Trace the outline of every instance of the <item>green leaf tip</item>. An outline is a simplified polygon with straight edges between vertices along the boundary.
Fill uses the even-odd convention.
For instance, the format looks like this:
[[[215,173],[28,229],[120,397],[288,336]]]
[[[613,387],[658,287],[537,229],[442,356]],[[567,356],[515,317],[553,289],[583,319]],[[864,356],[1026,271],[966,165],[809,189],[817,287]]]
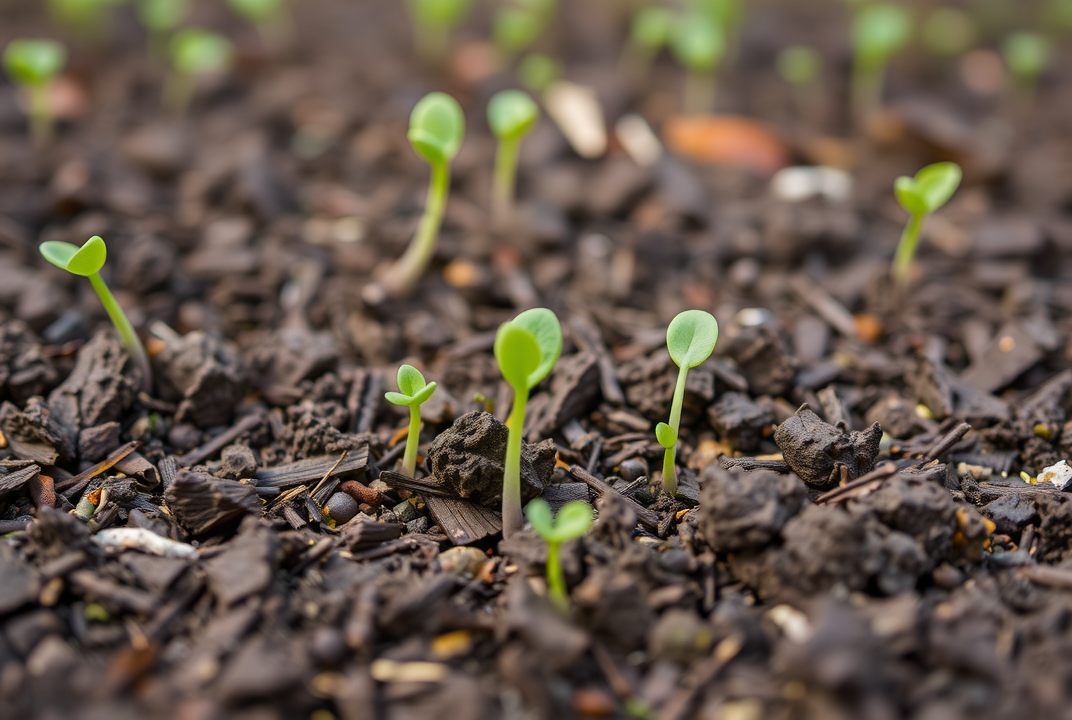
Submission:
[[[637,46],[652,50],[657,50],[668,44],[672,38],[677,19],[675,14],[671,10],[660,7],[645,7],[636,13],[631,24],[630,35],[632,40]]]
[[[700,310],[687,310],[680,313],[672,320],[667,329],[667,346],[672,359],[680,368],[693,368],[703,363],[712,353],[718,338],[718,323],[711,314]]]
[[[82,276],[90,276],[98,273],[105,263],[107,256],[106,246],[101,236],[93,236],[80,247],[72,244],[60,241],[46,241],[39,246],[39,250],[44,258],[54,265],[74,274]]]
[[[7,45],[3,54],[3,64],[6,71],[15,82],[24,85],[43,85],[59,74],[66,62],[66,51],[63,45],[56,41],[39,39],[15,39]]]
[[[427,383],[419,370],[409,364],[402,364],[398,370],[397,381],[400,392],[386,392],[384,397],[393,404],[407,406],[419,406],[429,399],[437,387],[437,382]]]
[[[929,165],[921,169],[914,178],[903,176],[897,178],[894,186],[896,197],[903,208],[914,215],[929,213],[933,212],[945,205],[959,186],[962,178],[962,170],[958,164],[950,162],[941,162]]]
[[[557,317],[551,310],[544,308],[532,308],[519,314],[512,322],[517,325],[529,331],[534,337],[539,347],[540,361],[537,367],[530,373],[528,387],[533,388],[548,375],[555,365],[561,354],[563,342],[561,326]]]
[[[501,140],[516,140],[527,134],[535,124],[539,116],[539,109],[535,101],[525,92],[518,90],[505,90],[495,94],[489,102],[487,110],[489,126],[494,134]]]
[[[693,16],[679,21],[671,39],[671,49],[678,62],[690,70],[704,72],[714,70],[724,55],[726,48],[726,41],[722,29],[713,19],[702,16]]]
[[[172,60],[177,71],[185,75],[197,75],[221,73],[230,69],[234,59],[234,51],[231,42],[225,37],[219,34],[196,28],[189,28],[177,32],[172,40]]]
[[[534,530],[549,543],[559,543],[582,537],[591,526],[594,520],[594,511],[587,502],[580,500],[569,502],[562,507],[555,517],[550,507],[541,497],[530,502],[526,507],[526,515]]]
[[[413,16],[426,23],[440,27],[450,27],[458,23],[468,15],[472,6],[472,0],[408,0],[407,4]]]
[[[866,6],[859,10],[853,19],[851,30],[852,41],[857,53],[863,58],[872,62],[881,62],[897,51],[906,46],[911,38],[911,19],[909,13],[901,7],[887,2]]]
[[[667,423],[661,422],[657,424],[655,432],[659,444],[665,449],[670,449],[674,447],[677,441],[677,434],[673,428]]]
[[[235,13],[255,22],[261,22],[275,17],[283,10],[284,0],[227,0],[227,4]]]
[[[455,99],[446,93],[432,92],[421,99],[416,105],[411,113],[408,139],[421,157],[431,164],[448,164],[457,154],[464,138],[465,128],[464,113]]]
[[[533,333],[512,321],[500,326],[495,339],[494,352],[504,379],[517,391],[526,391],[531,388],[530,377],[540,366],[540,347]]]

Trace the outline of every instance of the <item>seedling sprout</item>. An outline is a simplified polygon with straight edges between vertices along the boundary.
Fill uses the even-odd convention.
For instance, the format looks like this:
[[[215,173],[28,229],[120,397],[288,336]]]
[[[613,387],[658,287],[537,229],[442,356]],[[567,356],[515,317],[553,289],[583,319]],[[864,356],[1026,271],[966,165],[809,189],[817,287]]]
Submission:
[[[493,183],[493,196],[492,209],[496,224],[501,226],[510,216],[515,192],[518,155],[521,140],[534,126],[539,116],[539,109],[535,101],[526,93],[516,90],[505,90],[494,95],[489,102],[487,111],[489,125],[498,142]]]
[[[725,52],[725,39],[721,28],[712,18],[704,16],[691,16],[683,19],[677,24],[671,43],[671,48],[676,59],[687,71],[684,101],[684,109],[686,113],[701,114],[710,112],[714,105],[715,81],[714,74]]]
[[[10,42],[4,51],[3,62],[6,71],[13,81],[25,90],[28,101],[28,113],[32,135],[36,144],[42,146],[48,143],[54,131],[54,119],[49,94],[52,81],[61,71],[66,61],[66,51],[60,43],[50,40],[18,39]]]
[[[517,70],[518,77],[522,84],[532,92],[536,94],[541,94],[556,80],[562,75],[561,63],[548,56],[540,53],[526,55],[519,64]]]
[[[397,382],[400,392],[387,392],[384,397],[393,404],[410,407],[410,421],[403,461],[404,473],[410,477],[415,476],[420,427],[420,405],[427,401],[435,391],[437,383],[427,383],[421,373],[411,365],[404,364],[398,369]]]
[[[892,55],[907,45],[911,34],[911,21],[907,11],[897,5],[880,3],[865,6],[857,12],[852,22],[851,37],[854,49],[854,58],[851,93],[854,118],[862,129],[865,122],[881,105],[886,68]]]
[[[564,505],[555,516],[547,502],[540,498],[531,501],[525,508],[526,515],[533,528],[548,544],[548,555],[546,565],[546,574],[549,598],[561,612],[567,613],[569,608],[569,598],[560,557],[560,546],[564,542],[582,537],[592,525],[594,513],[592,507],[583,500],[572,501]]]
[[[910,213],[910,219],[903,232],[894,257],[892,272],[895,282],[902,287],[907,287],[911,265],[918,243],[921,230],[926,216],[943,206],[955,192],[961,181],[962,171],[958,164],[950,162],[940,162],[923,167],[913,179],[906,176],[898,177],[895,182],[895,194],[902,207]]]
[[[819,55],[814,49],[804,46],[791,46],[780,52],[777,58],[777,69],[782,78],[793,87],[793,91],[799,111],[804,114],[814,98],[821,70],[821,59]]]
[[[432,92],[418,102],[411,114],[408,137],[415,150],[431,167],[431,179],[425,210],[415,235],[401,258],[389,268],[382,281],[383,288],[394,295],[409,293],[414,288],[432,258],[446,205],[450,182],[450,163],[458,152],[464,137],[465,123],[463,111],[453,97],[441,92]]]
[[[534,8],[522,6],[507,6],[498,10],[494,17],[492,31],[493,38],[500,55],[505,60],[509,60],[536,42],[545,29],[543,16]]]
[[[144,348],[136,332],[105,283],[99,273],[107,258],[106,246],[101,236],[93,236],[81,247],[61,241],[46,241],[40,245],[39,250],[47,261],[75,275],[87,277],[100,299],[119,334],[121,341],[140,372],[143,390],[151,392],[152,385],[150,364]]]
[[[657,439],[664,448],[663,487],[668,494],[677,495],[677,482],[675,464],[676,444],[680,429],[680,421],[688,370],[701,364],[709,358],[712,353],[718,338],[718,326],[714,317],[705,311],[697,310],[688,310],[676,315],[667,328],[667,347],[672,359],[680,368],[673,396],[669,423],[660,423],[656,428]]]
[[[671,42],[677,21],[677,15],[668,9],[655,6],[643,8],[635,14],[631,22],[629,42],[627,49],[627,55],[633,74],[639,79],[646,77],[657,54]]]
[[[287,43],[289,34],[287,22],[286,0],[228,0],[228,5],[231,10],[251,23],[256,27],[265,46],[269,48],[278,49]]]
[[[502,512],[504,537],[509,538],[523,527],[520,476],[521,445],[526,408],[530,391],[549,374],[560,356],[562,348],[562,335],[560,323],[553,312],[544,308],[535,308],[523,312],[516,317],[500,326],[495,339],[494,353],[504,378],[514,391],[513,407],[508,421],[509,431],[504,467],[503,508]]]
[[[414,23],[414,35],[417,52],[427,63],[435,65],[444,62],[448,51],[450,30],[461,22],[470,12],[473,0],[406,0]]]
[[[159,61],[165,58],[168,37],[178,28],[189,12],[189,0],[139,0],[136,10],[139,20],[149,33],[149,49],[151,58]]]
[[[1033,95],[1038,82],[1050,59],[1051,51],[1049,42],[1041,36],[1034,33],[1024,32],[1016,32],[1007,37],[1002,45],[1003,55],[1014,80],[1014,87],[1022,97],[1028,98]]]
[[[201,78],[224,73],[230,69],[234,60],[233,46],[227,38],[212,32],[192,28],[180,31],[173,36],[171,46],[173,70],[165,87],[165,102],[173,111],[184,112],[189,105],[197,80]]]

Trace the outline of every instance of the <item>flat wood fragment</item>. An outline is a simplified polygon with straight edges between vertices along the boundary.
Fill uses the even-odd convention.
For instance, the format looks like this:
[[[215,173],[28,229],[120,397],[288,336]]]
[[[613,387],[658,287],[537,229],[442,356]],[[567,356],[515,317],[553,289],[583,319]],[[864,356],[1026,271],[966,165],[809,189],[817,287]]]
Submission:
[[[318,482],[326,478],[338,478],[350,476],[360,480],[366,473],[368,462],[368,445],[364,444],[350,450],[341,463],[335,454],[310,458],[279,466],[258,469],[255,475],[257,486],[285,489],[308,483]]]
[[[502,532],[502,523],[501,514],[497,511],[481,507],[467,500],[456,498],[433,496],[426,496],[425,501],[430,513],[454,545],[467,545],[489,536]]]

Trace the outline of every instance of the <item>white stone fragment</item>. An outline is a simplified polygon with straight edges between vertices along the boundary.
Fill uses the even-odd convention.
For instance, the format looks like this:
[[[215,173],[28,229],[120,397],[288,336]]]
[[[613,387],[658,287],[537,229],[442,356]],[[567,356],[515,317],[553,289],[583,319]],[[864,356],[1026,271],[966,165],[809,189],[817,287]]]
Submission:
[[[105,547],[139,550],[146,553],[164,557],[195,559],[199,557],[198,551],[190,545],[170,540],[144,528],[113,528],[100,531],[92,537],[97,543]]]
[[[822,196],[832,202],[845,202],[851,194],[853,182],[852,177],[848,172],[836,168],[823,166],[797,166],[780,169],[771,179],[771,191],[777,199],[787,202],[801,202],[817,196]]]
[[[640,116],[635,114],[627,114],[619,119],[615,126],[616,136],[628,155],[639,167],[650,167],[656,164],[663,154],[663,146],[649,124]]]
[[[559,128],[573,149],[582,157],[593,160],[603,155],[607,148],[607,135],[603,111],[595,92],[589,87],[566,81],[556,81],[547,88],[544,97],[545,106],[549,115]]]
[[[1050,482],[1060,490],[1064,491],[1072,487],[1072,469],[1064,459],[1057,463],[1046,468],[1042,472],[1038,477],[1038,483]]]
[[[813,629],[809,620],[803,612],[786,604],[779,604],[766,613],[766,617],[777,626],[790,641],[797,644],[802,644],[806,642],[812,637]]]

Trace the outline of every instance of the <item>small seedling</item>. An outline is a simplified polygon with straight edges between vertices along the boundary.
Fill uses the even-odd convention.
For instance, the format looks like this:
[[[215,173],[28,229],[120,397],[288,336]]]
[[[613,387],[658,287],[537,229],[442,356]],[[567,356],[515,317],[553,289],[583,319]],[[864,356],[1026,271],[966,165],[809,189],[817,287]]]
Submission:
[[[725,52],[725,38],[722,30],[713,18],[701,15],[685,17],[677,24],[671,42],[671,48],[674,56],[687,71],[684,100],[684,111],[690,114],[702,114],[710,112],[714,105],[715,83],[715,72]]]
[[[420,405],[427,401],[435,391],[437,383],[427,383],[421,373],[411,365],[404,364],[398,369],[397,382],[400,392],[388,392],[384,395],[390,403],[410,407],[410,422],[403,459],[403,468],[406,475],[415,478],[417,452],[419,443],[420,421]]]
[[[548,555],[546,565],[546,574],[549,597],[556,607],[563,613],[567,613],[569,609],[569,598],[560,557],[560,546],[564,542],[582,537],[591,527],[594,517],[593,508],[583,500],[572,501],[563,505],[555,517],[547,502],[540,498],[531,501],[526,507],[525,512],[531,526],[548,544]]]
[[[652,63],[659,52],[671,42],[677,21],[677,15],[669,9],[654,6],[643,8],[633,16],[630,28],[630,34],[626,57],[633,74],[638,80],[647,76]]]
[[[1034,93],[1042,74],[1049,62],[1051,54],[1050,44],[1045,38],[1034,33],[1024,32],[1016,32],[1007,37],[1002,46],[1003,54],[1014,81],[1013,87],[1023,98],[1030,98]]]
[[[176,33],[172,39],[171,48],[173,69],[165,86],[165,102],[168,107],[178,113],[185,112],[189,105],[198,79],[228,72],[234,61],[234,52],[232,44],[227,38],[212,32],[190,28]]]
[[[417,52],[430,65],[440,65],[446,58],[449,46],[449,34],[452,28],[464,20],[471,10],[473,0],[406,0],[414,23],[414,35]]]
[[[504,537],[509,538],[523,527],[520,476],[521,445],[526,408],[530,391],[549,374],[560,356],[562,348],[562,333],[560,323],[553,312],[544,308],[534,308],[521,313],[511,321],[502,324],[497,333],[494,345],[494,353],[504,378],[514,391],[513,407],[508,421],[509,431],[504,467],[503,506],[502,512]]]
[[[777,58],[777,69],[781,77],[792,86],[796,104],[800,113],[805,114],[815,97],[821,70],[821,59],[819,55],[814,49],[804,46],[791,46],[780,52]]]
[[[408,138],[416,151],[431,167],[431,179],[425,210],[415,235],[401,258],[389,268],[381,282],[384,289],[391,294],[397,295],[411,292],[423,274],[434,253],[436,243],[446,205],[450,183],[450,163],[458,152],[464,138],[465,126],[464,114],[459,104],[450,96],[441,92],[432,92],[418,102],[411,114]]]
[[[157,62],[165,59],[168,39],[173,32],[177,29],[186,17],[189,11],[189,0],[139,0],[137,7],[137,14],[140,21],[149,33],[149,47],[150,57]]]
[[[547,55],[537,53],[526,55],[519,64],[517,70],[518,78],[522,84],[532,92],[538,95],[543,93],[550,85],[562,75],[562,64]]]
[[[141,374],[142,386],[146,393],[152,392],[151,371],[147,354],[136,332],[105,283],[99,273],[107,258],[106,246],[101,236],[93,236],[81,247],[61,241],[47,241],[41,244],[39,249],[44,258],[52,264],[73,274],[87,277],[96,292],[118,332],[122,342]]]
[[[927,47],[935,54],[951,58],[959,56],[973,47],[978,41],[978,29],[971,15],[961,9],[950,7],[939,7],[930,13],[923,26],[922,38]]]
[[[492,207],[496,225],[501,226],[510,217],[515,193],[518,155],[521,140],[534,126],[539,116],[539,109],[535,101],[526,93],[516,90],[505,90],[494,95],[489,102],[487,111],[489,125],[498,142],[493,183],[493,198]]]
[[[228,5],[232,11],[255,26],[265,46],[269,48],[278,49],[286,45],[289,39],[289,31],[287,19],[286,0],[228,0]]]
[[[688,370],[701,364],[709,358],[712,353],[718,338],[718,326],[714,317],[705,311],[697,310],[688,310],[676,315],[667,328],[667,347],[672,359],[680,367],[672,401],[669,423],[660,423],[656,428],[657,439],[664,449],[663,488],[668,494],[677,495],[677,482],[675,464],[676,444],[680,430],[680,421]]]
[[[902,207],[910,213],[910,219],[903,232],[894,256],[892,275],[897,285],[904,288],[908,285],[910,267],[918,244],[921,230],[926,216],[940,208],[949,200],[960,184],[962,173],[960,166],[951,162],[940,162],[923,167],[913,179],[904,175],[895,180],[895,194]]]
[[[524,6],[506,6],[498,10],[493,20],[492,35],[500,56],[504,61],[508,61],[536,42],[545,30],[543,15],[537,9]]]
[[[892,55],[907,45],[911,35],[911,21],[908,12],[900,6],[880,3],[865,6],[857,12],[852,22],[851,33],[854,50],[854,58],[851,93],[854,118],[860,128],[864,128],[864,123],[881,105],[886,68]]]
[[[691,0],[688,4],[691,8],[691,12],[702,17],[706,17],[722,30],[726,47],[725,55],[731,60],[736,57],[740,33],[743,24],[744,14],[744,0]]]
[[[92,42],[97,42],[104,39],[109,10],[118,5],[123,4],[126,0],[48,0],[48,13],[58,22],[73,29],[82,40]]]
[[[66,60],[66,51],[60,43],[51,40],[17,39],[8,43],[3,56],[3,63],[8,76],[25,91],[28,102],[28,113],[33,139],[38,146],[46,145],[50,141],[54,128],[54,119],[49,94],[52,81],[62,70]]]

